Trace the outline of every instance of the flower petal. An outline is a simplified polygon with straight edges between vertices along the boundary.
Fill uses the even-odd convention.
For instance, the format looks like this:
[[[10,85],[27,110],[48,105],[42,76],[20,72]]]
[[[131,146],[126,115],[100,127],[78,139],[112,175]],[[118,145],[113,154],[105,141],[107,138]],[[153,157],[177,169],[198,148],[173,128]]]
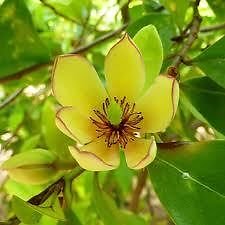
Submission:
[[[118,43],[113,46],[106,57],[105,64],[105,73],[106,79],[107,89],[112,97],[116,96],[116,97],[120,98],[127,97],[129,101],[135,100],[140,94],[144,86],[145,80],[145,68],[142,57],[138,49],[130,37],[126,34]]]
[[[132,142],[130,142],[128,143],[126,148],[124,151],[126,159],[127,164],[129,168],[134,169],[140,169],[145,167],[152,162],[155,158],[157,150],[157,147],[153,136],[151,139],[138,139]]]
[[[53,70],[52,87],[53,93],[59,102],[64,106],[76,106],[82,112],[86,113],[87,115],[94,109],[98,106],[100,106],[107,96],[106,91],[101,82],[95,70],[91,64],[84,58],[78,55],[60,55],[55,61]]]
[[[168,127],[176,112],[178,104],[179,96],[179,85],[175,78],[168,76],[161,75],[157,77],[152,85],[142,97],[138,100],[137,104],[136,109],[141,112],[144,118],[141,124],[141,132],[148,132],[153,133],[163,131]]]
[[[89,118],[85,115],[84,115],[74,108],[72,107],[62,107],[56,114],[56,124],[59,129],[65,134],[71,138],[83,144],[87,143],[91,141],[97,137],[95,127]]]
[[[109,148],[108,148],[103,139],[99,139],[98,141],[95,141],[83,146],[80,148],[73,146],[69,146],[69,149],[72,155],[81,167],[87,170],[94,171],[105,171],[114,169],[118,167],[120,162],[119,152],[119,148],[118,145],[114,145]]]

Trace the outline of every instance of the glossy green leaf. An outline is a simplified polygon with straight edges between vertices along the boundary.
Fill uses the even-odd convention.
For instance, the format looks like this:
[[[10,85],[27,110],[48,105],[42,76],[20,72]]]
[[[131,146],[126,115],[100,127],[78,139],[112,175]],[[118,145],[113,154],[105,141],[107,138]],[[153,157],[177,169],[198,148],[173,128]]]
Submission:
[[[188,225],[192,224],[201,225],[220,225],[224,223],[225,219],[225,183],[221,181],[225,180],[225,166],[224,162],[225,154],[225,141],[209,141],[205,142],[180,144],[161,144],[156,160],[149,166],[149,174],[155,190],[161,201],[177,225]]]
[[[225,134],[225,125],[224,127],[225,121],[225,90],[207,77],[200,78],[192,79],[181,84],[182,95],[181,96],[181,100],[189,109],[196,117],[204,122],[207,122],[218,131],[223,134]]]
[[[160,37],[154,25],[149,25],[144,27],[139,31],[137,32],[133,39],[136,44],[138,47],[143,57],[145,65],[146,71],[146,81],[145,86],[146,88],[152,83],[155,78],[160,72],[163,60],[163,47],[161,42]]]
[[[160,1],[171,14],[174,19],[174,20],[179,27],[180,28],[182,28],[184,24],[185,18],[186,13],[190,2],[187,0],[160,0]]]
[[[50,57],[48,49],[44,46],[37,34],[33,25],[30,13],[27,8],[23,0],[5,0],[0,9],[0,30],[2,31],[0,37],[0,47],[1,51],[0,58],[0,77],[5,77],[15,72],[22,70],[22,69],[38,63],[43,63],[48,61]]]
[[[12,207],[16,215],[20,221],[26,224],[32,224],[36,223],[40,220],[41,216],[41,214],[40,214],[33,209],[32,206],[16,196],[13,196],[12,203]]]
[[[216,82],[217,82],[217,84],[225,88],[225,78],[224,74],[225,68],[225,36],[212,45],[205,50],[198,56],[193,60],[194,65],[197,65],[205,74],[206,75]]]
[[[136,33],[144,27],[149,25],[151,24],[155,26],[159,34],[160,38],[162,42],[164,53],[165,55],[169,53],[172,43],[171,39],[175,34],[176,32],[174,24],[172,23],[172,19],[170,15],[163,14],[157,13],[152,13],[144,16],[130,24],[127,29],[128,32],[131,37],[135,36]]]
[[[45,215],[51,217],[55,219],[64,221],[65,219],[63,211],[61,207],[56,193],[55,193],[49,197],[43,204],[39,206],[33,205],[27,202],[26,202],[19,198],[15,196],[13,198],[12,205],[13,203],[13,208],[16,214],[21,221],[27,224],[32,224],[38,222],[42,215]]]

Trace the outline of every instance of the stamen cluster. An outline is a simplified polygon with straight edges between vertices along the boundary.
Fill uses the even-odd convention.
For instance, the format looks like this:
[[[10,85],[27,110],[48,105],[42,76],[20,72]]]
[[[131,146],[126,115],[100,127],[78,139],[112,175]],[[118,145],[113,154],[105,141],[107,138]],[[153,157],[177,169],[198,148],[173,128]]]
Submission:
[[[110,147],[114,144],[119,143],[119,145],[124,149],[129,141],[134,141],[136,136],[136,134],[140,129],[141,128],[137,126],[143,119],[143,115],[142,117],[141,112],[135,112],[135,103],[131,104],[127,102],[126,101],[126,97],[120,100],[118,98],[114,97],[114,101],[120,106],[122,111],[121,122],[117,125],[113,125],[108,118],[108,109],[110,105],[109,97],[108,99],[107,97],[104,103],[103,101],[102,107],[103,111],[101,112],[98,110],[93,110],[98,119],[95,119],[91,117],[90,118],[97,128],[96,130],[99,134],[97,138],[104,137],[108,147]]]

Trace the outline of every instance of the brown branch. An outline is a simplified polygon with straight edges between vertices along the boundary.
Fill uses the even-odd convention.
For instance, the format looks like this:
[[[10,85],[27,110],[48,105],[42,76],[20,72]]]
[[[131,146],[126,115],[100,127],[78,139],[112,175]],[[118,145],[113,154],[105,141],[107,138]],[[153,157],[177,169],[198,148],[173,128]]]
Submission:
[[[60,12],[53,6],[44,0],[40,0],[41,3],[50,9],[57,15],[67,20],[77,24],[79,25],[83,25],[81,22],[73,18],[69,17],[66,15]]]
[[[128,0],[121,8],[121,12],[122,18],[124,23],[128,23],[130,19],[129,10],[129,6],[130,0]]]
[[[204,32],[202,33],[206,32],[217,31],[215,30],[225,29],[225,23],[221,23],[223,24],[212,25],[212,26],[205,27],[201,29],[200,28],[200,32]]]
[[[30,73],[37,71],[41,69],[50,66],[52,63],[53,65],[53,60],[48,61],[50,62],[45,63],[37,64],[24,69],[18,72],[16,72],[0,78],[0,84],[3,83],[5,83],[11,81],[20,79]],[[113,37],[116,36],[126,29],[127,25],[127,23],[116,30],[114,31],[109,32],[106,34],[98,38],[89,44],[76,48],[75,50],[68,54],[79,54],[84,52],[107,40],[108,40]]]
[[[20,88],[18,89],[4,100],[1,104],[0,102],[0,110],[4,108],[14,101],[19,95],[23,92],[24,88]]]
[[[140,196],[144,187],[146,183],[148,173],[147,169],[145,169],[139,174],[137,184],[135,189],[134,190],[130,204],[130,210],[136,213],[138,211],[138,207],[140,198]]]
[[[188,26],[189,26],[189,31],[187,35],[187,39],[180,51],[177,53],[172,64],[172,65],[178,69],[180,65],[184,60],[186,54],[191,47],[195,40],[197,39],[200,26],[202,19],[199,13],[198,8],[200,1],[201,0],[196,0],[193,4],[193,18],[191,22]]]

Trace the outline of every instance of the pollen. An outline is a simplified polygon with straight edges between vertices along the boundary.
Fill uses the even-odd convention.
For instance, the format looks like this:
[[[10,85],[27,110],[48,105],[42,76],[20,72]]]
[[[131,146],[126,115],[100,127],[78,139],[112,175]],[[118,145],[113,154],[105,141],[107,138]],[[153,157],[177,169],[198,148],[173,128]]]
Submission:
[[[106,98],[102,105],[102,111],[97,110],[93,110],[96,118],[90,117],[94,125],[96,126],[97,138],[104,138],[105,141],[108,147],[110,147],[114,144],[118,144],[125,149],[128,142],[133,141],[137,138],[137,134],[140,129],[139,124],[143,119],[142,112],[135,112],[135,103],[132,104],[126,101],[126,97],[120,100],[114,96],[114,99],[110,102],[109,98]],[[115,103],[119,105],[121,112],[120,119],[118,124],[112,123],[110,119],[109,111],[110,105],[115,104]]]

